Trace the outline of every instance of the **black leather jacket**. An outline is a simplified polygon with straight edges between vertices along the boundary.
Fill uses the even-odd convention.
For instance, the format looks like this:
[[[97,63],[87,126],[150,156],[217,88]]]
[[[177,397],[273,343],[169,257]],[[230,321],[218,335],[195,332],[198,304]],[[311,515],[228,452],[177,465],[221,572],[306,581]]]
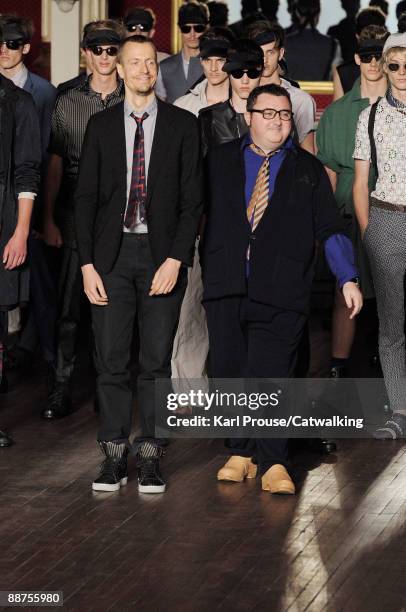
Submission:
[[[248,132],[248,127],[245,121],[243,113],[237,113],[231,105],[229,99],[227,101],[210,106],[203,109],[199,112],[199,120],[201,132],[203,155],[205,156],[210,148],[220,145],[241,137]]]

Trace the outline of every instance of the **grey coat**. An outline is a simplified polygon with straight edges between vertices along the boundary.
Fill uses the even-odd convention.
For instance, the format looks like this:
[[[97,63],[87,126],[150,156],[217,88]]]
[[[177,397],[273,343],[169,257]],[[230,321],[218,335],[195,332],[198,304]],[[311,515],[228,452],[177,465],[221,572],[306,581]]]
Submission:
[[[203,74],[199,57],[194,57],[190,58],[188,73],[188,77],[186,79],[183,66],[182,53],[177,54],[169,57],[160,63],[160,72],[164,87],[166,91],[166,101],[172,103],[178,98],[186,94]]]

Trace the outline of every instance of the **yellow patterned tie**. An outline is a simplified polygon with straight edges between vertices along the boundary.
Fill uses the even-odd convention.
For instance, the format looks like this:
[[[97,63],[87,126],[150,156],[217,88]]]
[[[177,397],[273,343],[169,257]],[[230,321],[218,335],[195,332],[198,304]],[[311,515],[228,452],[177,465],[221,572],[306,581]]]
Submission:
[[[270,157],[278,151],[266,154],[263,150],[253,143],[251,142],[250,147],[252,151],[264,158],[264,160],[258,172],[255,184],[247,211],[247,217],[253,231],[256,229],[262,217],[269,202],[269,175],[270,171],[269,164]]]

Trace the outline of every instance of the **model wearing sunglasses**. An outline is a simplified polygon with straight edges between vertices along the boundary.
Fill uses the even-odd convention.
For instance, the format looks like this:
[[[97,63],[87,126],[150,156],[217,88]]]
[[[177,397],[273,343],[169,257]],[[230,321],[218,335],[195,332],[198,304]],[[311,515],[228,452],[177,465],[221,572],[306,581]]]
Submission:
[[[291,110],[285,109],[278,110],[270,108],[265,109],[247,109],[248,112],[253,113],[258,113],[262,115],[264,119],[269,120],[273,120],[278,114],[282,121],[291,121],[294,113]]]
[[[400,64],[396,62],[392,62],[387,64],[388,69],[392,72],[397,72],[402,66],[402,64]],[[403,69],[406,71],[406,63],[403,64]]]
[[[247,75],[249,79],[257,79],[261,76],[262,72],[262,69],[256,68],[252,68],[248,69],[237,69],[230,71],[230,75],[234,78],[237,79],[241,79],[244,75],[245,74]]]
[[[379,62],[382,56],[382,53],[369,53],[371,54],[367,54],[359,55],[361,63],[371,63],[374,58],[375,58],[376,61]]]
[[[140,23],[136,23],[138,24],[133,24],[127,28],[128,31],[133,33],[137,30],[139,30],[142,32],[149,32],[152,30],[152,26],[148,25],[150,24]]]
[[[22,39],[20,39],[16,40],[0,41],[0,49],[4,44],[8,50],[17,50],[22,47],[25,43]]]
[[[180,29],[183,34],[187,34],[191,33],[192,29],[196,34],[201,34],[206,30],[206,26],[202,24],[193,25],[179,25]]]
[[[106,54],[107,52],[107,55],[113,57],[117,55],[118,51],[118,47],[114,46],[105,47],[99,46],[90,46],[89,48],[92,53],[97,56],[101,56],[105,50]]]

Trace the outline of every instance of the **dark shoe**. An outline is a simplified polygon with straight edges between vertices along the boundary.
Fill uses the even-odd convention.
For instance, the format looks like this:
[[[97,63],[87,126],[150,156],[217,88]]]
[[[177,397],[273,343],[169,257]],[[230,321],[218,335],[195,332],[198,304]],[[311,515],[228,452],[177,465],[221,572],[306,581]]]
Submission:
[[[330,368],[329,378],[344,378],[348,377],[348,368],[345,366],[334,366]]]
[[[47,405],[43,411],[41,416],[45,419],[50,420],[60,419],[65,417],[71,413],[72,409],[72,402],[69,393],[69,384],[59,382],[55,382],[52,390],[48,397]]]
[[[13,443],[13,441],[4,430],[0,430],[0,448],[3,448],[11,446]]]
[[[333,453],[337,451],[337,446],[335,442],[330,439],[325,439],[315,438],[308,440],[308,447],[311,451],[319,453],[324,455]]]
[[[138,491],[142,493],[151,493],[153,494],[165,492],[166,487],[166,483],[160,471],[159,460],[164,454],[163,449],[149,442],[143,442],[138,450],[137,455]]]
[[[376,430],[374,434],[374,439],[389,440],[393,440],[402,438],[406,437],[406,416],[397,413],[393,413],[392,417],[388,419],[384,425]]]
[[[103,441],[99,443],[101,451],[106,456],[100,467],[100,475],[92,482],[92,489],[95,491],[104,491],[109,492],[119,490],[121,486],[126,485],[128,480],[127,467],[127,463],[128,449],[126,443],[119,443]]]

